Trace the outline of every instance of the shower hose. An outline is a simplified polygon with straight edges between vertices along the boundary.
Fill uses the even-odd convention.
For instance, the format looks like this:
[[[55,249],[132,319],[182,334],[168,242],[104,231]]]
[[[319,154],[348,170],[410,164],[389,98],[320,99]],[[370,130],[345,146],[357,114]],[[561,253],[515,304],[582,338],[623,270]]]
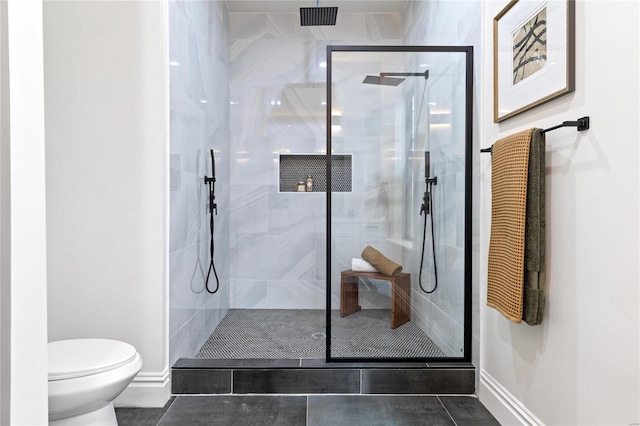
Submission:
[[[207,275],[206,277],[205,286],[208,293],[213,294],[217,292],[219,288],[219,279],[215,268],[214,259],[214,230],[214,216],[212,211],[210,214],[210,263]],[[209,285],[209,279],[212,271],[215,277],[216,285],[214,290],[210,290]]]
[[[419,285],[421,290],[426,294],[430,294],[436,291],[438,284],[438,278],[436,262],[435,243],[434,230],[432,184],[433,185],[432,181],[427,181],[427,192],[429,196],[425,203],[429,204],[424,206],[425,210],[423,233],[423,237],[421,257],[419,276]],[[425,290],[422,283],[422,273],[424,261],[427,221],[427,216],[431,216],[431,233],[433,257],[434,277],[434,287],[430,290]],[[425,80],[423,91],[418,114],[418,119],[421,115],[423,108],[427,85],[427,81]],[[418,131],[420,120],[418,120],[416,127],[412,136],[414,138]],[[425,169],[425,179],[430,171],[426,170]],[[425,163],[425,168],[427,167]]]
[[[205,181],[209,186],[209,202],[210,224],[210,263],[205,282],[205,287],[208,293],[213,294],[219,290],[219,279],[215,268],[214,259],[214,252],[215,248],[214,241],[214,210],[217,215],[217,206],[215,203],[215,166],[214,151],[210,150],[212,166],[212,177],[210,178],[205,177]],[[210,290],[209,283],[211,272],[214,274],[216,285],[214,290]]]
[[[432,183],[429,181],[427,190],[429,194],[428,204],[424,217],[423,238],[421,259],[419,275],[419,285],[421,290],[425,293],[430,294],[436,291],[438,284],[438,279],[435,247],[433,203],[433,198],[431,193]],[[431,235],[433,259],[434,279],[434,287],[430,290],[425,290],[422,283],[422,273],[424,261],[427,221],[427,216],[431,216]]]

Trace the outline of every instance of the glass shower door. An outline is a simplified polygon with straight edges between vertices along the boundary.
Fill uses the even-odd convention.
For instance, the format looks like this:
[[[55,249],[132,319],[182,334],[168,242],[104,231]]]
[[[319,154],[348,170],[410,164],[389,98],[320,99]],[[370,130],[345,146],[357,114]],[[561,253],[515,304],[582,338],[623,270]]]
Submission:
[[[327,360],[470,360],[470,323],[471,93],[471,47],[328,46],[327,137],[328,153],[351,157],[351,192],[327,191]],[[328,175],[337,173],[327,161]]]

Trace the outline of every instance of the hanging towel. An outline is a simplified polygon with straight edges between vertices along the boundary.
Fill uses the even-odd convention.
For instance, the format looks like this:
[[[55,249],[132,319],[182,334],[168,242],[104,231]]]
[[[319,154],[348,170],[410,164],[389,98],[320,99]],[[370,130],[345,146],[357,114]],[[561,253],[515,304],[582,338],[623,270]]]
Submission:
[[[396,276],[400,274],[402,270],[402,266],[394,262],[386,257],[381,253],[377,250],[370,246],[367,246],[362,253],[362,258],[369,263],[375,268],[382,274],[388,276]]]
[[[544,307],[545,289],[545,156],[545,134],[539,128],[533,132],[530,146],[527,185],[525,236],[524,269],[523,320],[531,326],[541,324]]]
[[[529,154],[532,135],[535,129],[530,129],[501,139],[492,145],[492,194],[491,227],[488,258],[487,305],[496,309],[512,322],[521,323],[523,314],[525,222]]]
[[[378,272],[378,270],[369,263],[363,259],[361,258],[352,258],[352,264],[351,270],[355,272]]]

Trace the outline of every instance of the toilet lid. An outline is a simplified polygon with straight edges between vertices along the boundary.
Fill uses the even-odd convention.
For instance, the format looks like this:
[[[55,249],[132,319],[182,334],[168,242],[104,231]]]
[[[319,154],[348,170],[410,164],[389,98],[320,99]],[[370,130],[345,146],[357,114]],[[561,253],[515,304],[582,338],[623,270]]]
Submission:
[[[112,370],[127,364],[133,360],[137,353],[134,347],[124,342],[106,339],[75,339],[67,340],[48,342],[48,380],[60,380],[74,378],[96,374]]]

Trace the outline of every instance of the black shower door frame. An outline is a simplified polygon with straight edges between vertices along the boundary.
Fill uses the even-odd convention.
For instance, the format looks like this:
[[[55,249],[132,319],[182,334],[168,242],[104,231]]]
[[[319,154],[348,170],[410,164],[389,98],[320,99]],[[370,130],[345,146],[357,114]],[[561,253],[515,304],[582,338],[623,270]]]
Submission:
[[[472,329],[472,273],[472,155],[473,97],[473,46],[369,46],[347,45],[328,45],[326,52],[327,63],[326,74],[326,181],[327,188],[326,195],[326,320],[326,362],[428,362],[433,363],[456,362],[471,363]],[[419,358],[411,357],[396,358],[392,357],[384,358],[332,357],[331,352],[331,317],[332,271],[331,242],[332,238],[331,225],[332,221],[331,186],[332,163],[331,159],[332,147],[331,117],[332,105],[332,52],[441,52],[446,53],[457,52],[466,54],[465,74],[465,147],[464,184],[465,188],[464,229],[464,316],[463,356],[458,357]]]

